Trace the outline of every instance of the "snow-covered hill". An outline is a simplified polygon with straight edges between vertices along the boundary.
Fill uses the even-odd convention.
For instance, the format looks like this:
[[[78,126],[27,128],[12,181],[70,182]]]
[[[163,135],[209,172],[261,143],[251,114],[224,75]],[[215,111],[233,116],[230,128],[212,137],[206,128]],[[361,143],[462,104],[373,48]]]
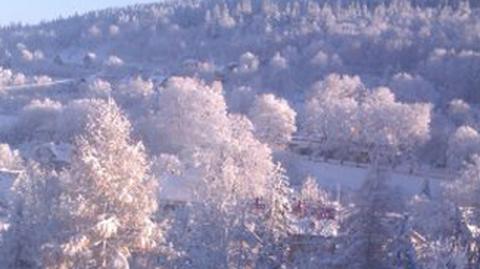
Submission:
[[[480,260],[478,250],[480,157],[480,8],[477,1],[381,0],[171,0],[153,4],[103,10],[29,26],[15,25],[0,27],[0,268],[443,268],[476,268]]]

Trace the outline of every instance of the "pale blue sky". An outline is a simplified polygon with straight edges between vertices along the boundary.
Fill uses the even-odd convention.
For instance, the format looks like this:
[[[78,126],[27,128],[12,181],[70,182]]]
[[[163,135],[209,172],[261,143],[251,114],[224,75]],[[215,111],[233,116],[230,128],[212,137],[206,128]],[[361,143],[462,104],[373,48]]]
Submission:
[[[0,0],[0,25],[4,25],[12,22],[33,23],[37,23],[43,20],[50,20],[59,17],[60,15],[64,16],[72,15],[76,12],[81,13],[108,7],[119,7],[134,4],[158,2],[160,0],[78,0]]]

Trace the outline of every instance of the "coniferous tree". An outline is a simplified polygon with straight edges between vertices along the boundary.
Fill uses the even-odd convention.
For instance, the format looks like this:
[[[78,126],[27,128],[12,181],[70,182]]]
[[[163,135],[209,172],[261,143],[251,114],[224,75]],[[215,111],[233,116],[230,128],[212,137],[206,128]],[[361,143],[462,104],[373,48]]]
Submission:
[[[480,214],[479,210],[480,202],[480,156],[475,154],[471,157],[471,162],[466,165],[460,173],[459,177],[453,182],[447,186],[446,190],[447,194],[455,203],[457,207],[458,215],[456,219],[459,224],[458,226],[464,226],[460,224],[468,224],[469,226],[478,227],[480,224]],[[480,238],[471,231],[471,236],[468,241],[468,256],[469,264],[473,266],[480,264]],[[464,239],[464,236],[460,237],[464,233],[462,229],[456,229],[457,233],[454,238],[456,243],[464,246],[464,240],[460,241],[459,239]]]
[[[149,167],[142,145],[133,143],[130,137],[130,123],[111,99],[104,103],[93,113],[88,116],[85,135],[76,138],[76,151],[72,161],[71,167],[63,177],[64,191],[62,195],[61,216],[64,228],[61,232],[65,239],[57,243],[53,242],[46,248],[45,267],[52,268],[128,268],[129,259],[133,254],[151,251],[163,244],[162,230],[152,219],[157,207],[155,197],[156,183],[149,174]]]
[[[364,269],[375,269],[392,268],[397,262],[398,257],[395,249],[400,242],[399,235],[401,232],[399,228],[404,222],[403,216],[399,214],[401,209],[401,198],[387,184],[388,175],[377,166],[376,164],[369,173],[356,198],[356,202],[355,207],[351,213],[344,221],[342,225],[343,232],[342,236],[345,236],[345,240],[342,244],[345,249],[342,253],[343,264],[349,268]]]
[[[266,207],[265,214],[262,218],[262,222],[258,224],[261,227],[259,233],[263,240],[260,251],[259,264],[260,267],[275,268],[279,268],[288,266],[288,255],[290,248],[288,241],[289,237],[292,233],[293,216],[291,215],[292,209],[291,203],[293,192],[289,185],[287,179],[284,175],[280,166],[278,172],[272,180],[270,184],[270,190],[266,196]]]
[[[3,236],[1,251],[1,264],[9,268],[38,268],[42,266],[42,246],[53,238],[56,238],[56,231],[61,230],[62,226],[55,213],[58,206],[60,195],[60,187],[58,183],[58,177],[55,171],[49,171],[40,167],[35,163],[29,161],[16,177],[12,187],[12,191],[11,200],[9,204],[9,219],[10,227]]]

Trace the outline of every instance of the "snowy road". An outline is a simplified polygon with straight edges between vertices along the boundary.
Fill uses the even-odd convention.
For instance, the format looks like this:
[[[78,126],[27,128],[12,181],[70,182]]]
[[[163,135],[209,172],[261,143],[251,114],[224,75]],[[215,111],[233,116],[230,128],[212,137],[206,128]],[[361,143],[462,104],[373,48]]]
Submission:
[[[42,83],[32,83],[1,88],[0,89],[0,115],[3,114],[7,116],[15,116],[24,106],[37,99],[42,100],[48,99],[64,103],[78,96],[78,93],[76,85],[81,78],[63,78],[61,79],[55,79],[52,81],[46,81]]]
[[[46,88],[54,86],[64,85],[72,83],[78,80],[79,79],[58,79],[60,80],[55,80],[50,82],[44,83],[31,83],[19,85],[3,87],[0,87],[0,91],[12,91],[30,89]]]

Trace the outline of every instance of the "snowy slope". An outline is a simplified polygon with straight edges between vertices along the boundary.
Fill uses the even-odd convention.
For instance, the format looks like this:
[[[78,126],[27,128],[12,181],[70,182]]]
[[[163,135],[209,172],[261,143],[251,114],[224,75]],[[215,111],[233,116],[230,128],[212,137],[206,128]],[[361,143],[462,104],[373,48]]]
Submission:
[[[368,173],[368,165],[359,165],[356,167],[350,164],[343,164],[333,162],[329,163],[310,160],[302,156],[293,154],[286,165],[294,184],[300,182],[308,176],[314,176],[322,186],[335,190],[339,189],[351,190],[355,190],[359,189]],[[434,178],[427,175],[411,174],[390,170],[390,184],[406,195],[411,196],[420,193],[425,183],[425,179],[429,181],[431,191],[434,196],[440,194],[441,184],[443,180],[440,178]]]
[[[283,164],[286,168],[293,185],[297,185],[308,176],[314,176],[320,185],[335,191],[354,191],[360,188],[368,173],[368,169],[365,164],[358,167],[346,164],[321,162],[309,160],[302,156],[293,154],[288,162]],[[408,197],[421,193],[427,179],[432,196],[438,196],[441,192],[441,185],[444,179],[431,177],[424,175],[403,173],[391,170],[389,184]],[[195,200],[194,196],[195,187],[194,180],[187,180],[184,178],[173,176],[163,178],[160,196],[164,200],[183,201],[189,202]]]
[[[0,115],[0,130],[5,129],[3,128],[8,128],[13,125],[16,119],[16,117],[15,116],[5,115]]]

